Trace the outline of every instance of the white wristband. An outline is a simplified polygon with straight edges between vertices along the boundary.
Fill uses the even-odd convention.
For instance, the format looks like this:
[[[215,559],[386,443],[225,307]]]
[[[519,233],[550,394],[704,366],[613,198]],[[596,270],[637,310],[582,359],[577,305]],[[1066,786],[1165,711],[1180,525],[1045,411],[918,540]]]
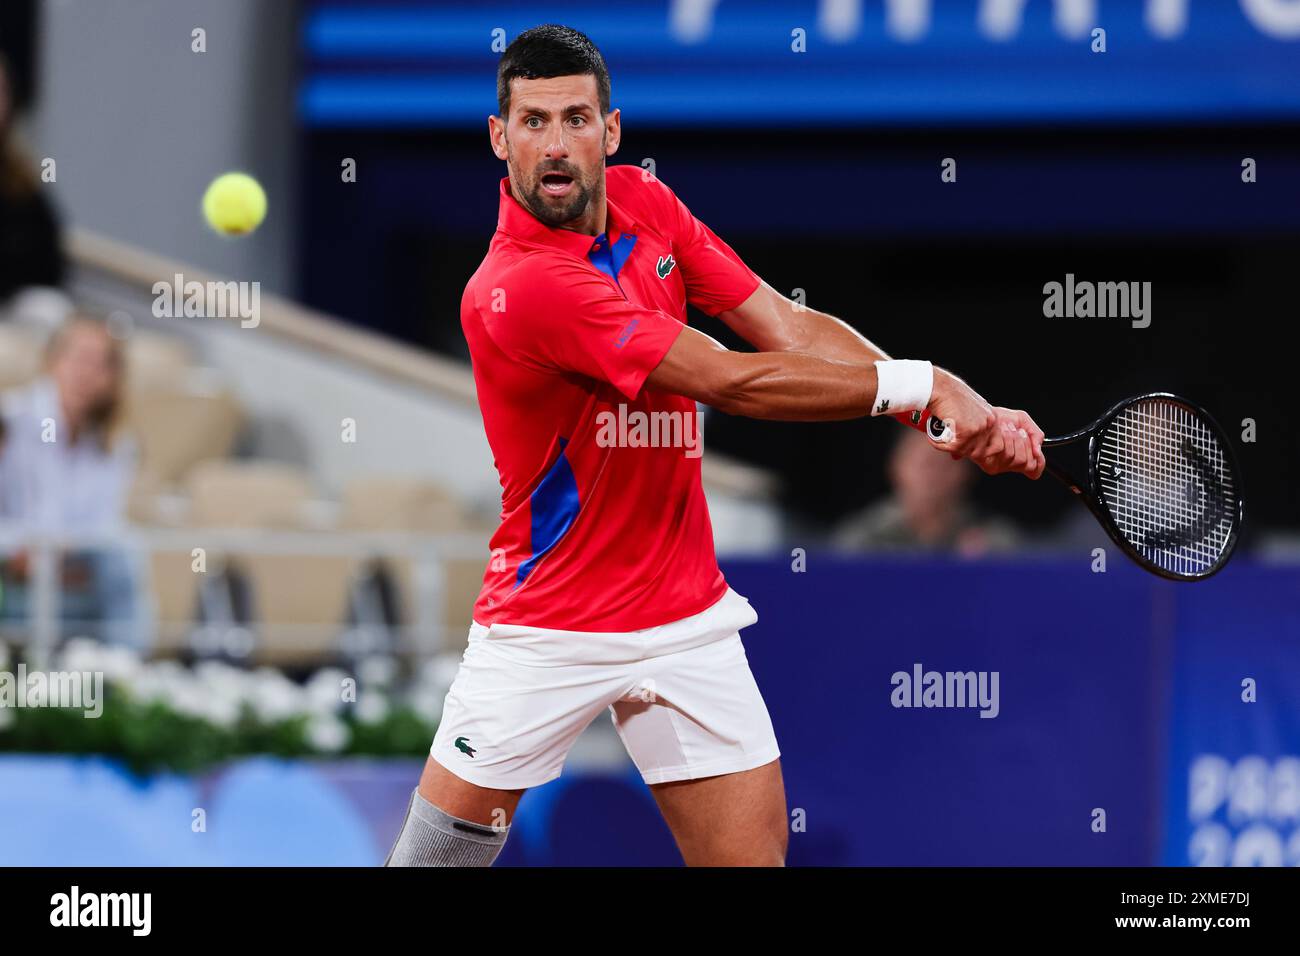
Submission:
[[[877,370],[878,382],[876,397],[872,412],[872,416],[925,409],[930,401],[933,385],[933,369],[930,361],[918,360],[882,360],[874,363]]]

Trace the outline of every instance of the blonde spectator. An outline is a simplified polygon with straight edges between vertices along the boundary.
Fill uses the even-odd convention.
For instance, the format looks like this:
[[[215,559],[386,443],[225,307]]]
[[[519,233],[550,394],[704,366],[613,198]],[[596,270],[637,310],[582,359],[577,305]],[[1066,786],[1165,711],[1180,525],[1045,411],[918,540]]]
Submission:
[[[54,333],[47,347],[44,375],[29,385],[0,396],[0,416],[4,424],[3,446],[0,450],[0,522],[25,533],[71,535],[112,533],[122,525],[135,462],[134,445],[120,429],[123,382],[123,349],[99,320],[78,316]],[[139,645],[146,639],[138,619],[135,581],[128,558],[120,550],[98,547],[75,548],[63,556],[63,607],[66,619],[95,625],[89,628],[107,639]],[[4,591],[0,617],[10,621],[25,617],[30,602],[29,555],[24,551],[9,556],[3,565]]]

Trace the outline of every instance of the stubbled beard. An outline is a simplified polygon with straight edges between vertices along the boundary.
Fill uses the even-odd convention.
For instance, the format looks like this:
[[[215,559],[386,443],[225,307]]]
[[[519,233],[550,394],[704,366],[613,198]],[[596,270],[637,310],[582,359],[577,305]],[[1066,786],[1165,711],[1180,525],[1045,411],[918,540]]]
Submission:
[[[592,198],[592,191],[586,183],[574,176],[574,193],[567,203],[558,208],[553,204],[548,204],[541,182],[542,174],[539,174],[532,188],[525,197],[525,201],[533,215],[548,226],[558,226],[576,219],[584,213]]]

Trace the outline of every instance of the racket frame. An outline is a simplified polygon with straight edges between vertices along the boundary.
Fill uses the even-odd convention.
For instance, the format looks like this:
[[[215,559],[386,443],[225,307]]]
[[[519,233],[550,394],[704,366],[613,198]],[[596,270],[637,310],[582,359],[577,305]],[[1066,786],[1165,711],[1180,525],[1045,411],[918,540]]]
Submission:
[[[1087,468],[1086,487],[1081,487],[1077,476],[1048,459],[1046,470],[1068,487],[1089,509],[1115,544],[1144,569],[1165,579],[1183,582],[1202,581],[1214,576],[1227,564],[1235,548],[1244,519],[1244,495],[1241,483],[1241,472],[1234,449],[1218,422],[1202,407],[1182,397],[1166,392],[1150,392],[1120,400],[1089,425],[1070,434],[1044,439],[1042,446],[1044,451],[1065,447],[1087,439]],[[1193,574],[1173,572],[1159,566],[1145,556],[1125,538],[1104,502],[1099,465],[1101,450],[1100,437],[1111,422],[1129,407],[1140,402],[1155,399],[1181,406],[1206,423],[1220,445],[1231,472],[1236,506],[1232,514],[1232,526],[1218,560],[1207,570]]]
[[[1069,488],[1093,514],[1109,537],[1132,560],[1145,570],[1168,580],[1186,582],[1206,580],[1219,572],[1228,562],[1235,548],[1244,519],[1244,492],[1241,472],[1235,450],[1221,426],[1203,407],[1173,393],[1156,391],[1128,397],[1118,401],[1089,425],[1066,435],[1043,439],[1042,447],[1045,451],[1070,446],[1086,439],[1086,479],[1081,483],[1078,477],[1048,457],[1045,470]],[[1123,535],[1105,503],[1099,474],[1100,435],[1113,420],[1129,406],[1154,398],[1180,405],[1205,422],[1221,446],[1233,479],[1236,505],[1231,528],[1219,558],[1211,568],[1195,574],[1173,572],[1159,566],[1140,553]],[[893,414],[899,421],[926,434],[933,441],[940,444],[948,440],[948,428],[926,409]]]

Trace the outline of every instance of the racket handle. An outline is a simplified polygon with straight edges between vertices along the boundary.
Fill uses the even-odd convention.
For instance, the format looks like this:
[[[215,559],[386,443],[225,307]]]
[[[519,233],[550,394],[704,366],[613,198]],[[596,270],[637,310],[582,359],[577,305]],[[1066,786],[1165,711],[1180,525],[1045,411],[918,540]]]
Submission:
[[[930,440],[936,443],[943,444],[952,440],[953,434],[952,428],[939,418],[932,416],[928,409],[902,413],[898,413],[893,416],[901,422],[927,435]]]

